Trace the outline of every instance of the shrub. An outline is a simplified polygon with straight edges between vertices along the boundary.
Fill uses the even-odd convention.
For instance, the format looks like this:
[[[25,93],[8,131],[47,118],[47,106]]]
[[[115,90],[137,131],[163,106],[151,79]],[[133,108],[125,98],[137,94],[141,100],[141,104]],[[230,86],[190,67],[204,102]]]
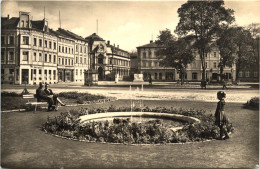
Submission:
[[[255,97],[251,98],[248,102],[247,100],[247,103],[244,104],[244,108],[253,109],[259,109],[259,97]]]
[[[76,99],[78,104],[84,104],[85,101],[95,101],[101,99],[105,99],[105,96],[98,95],[94,95],[87,93],[70,92],[69,92],[62,92],[58,94],[58,97],[63,97],[67,99]]]
[[[153,112],[172,113],[191,116],[200,119],[202,123],[194,124],[185,124],[182,130],[175,131],[170,130],[167,125],[163,123],[159,119],[155,120],[151,120],[143,123],[139,123],[131,122],[129,118],[124,119],[114,118],[112,122],[107,121],[91,122],[80,124],[78,119],[81,115],[105,112],[129,111],[131,109],[126,107],[118,108],[112,105],[107,109],[99,108],[90,110],[82,108],[78,109],[71,109],[69,112],[63,113],[53,119],[48,118],[46,123],[43,125],[42,129],[48,132],[60,135],[66,137],[75,138],[80,140],[84,140],[102,142],[122,143],[137,144],[159,144],[195,141],[202,141],[208,139],[215,139],[219,137],[219,128],[214,123],[214,116],[206,114],[204,110],[197,110],[191,109],[187,110],[183,109],[172,109],[160,108],[162,107],[151,109],[147,106],[145,110]],[[230,122],[226,126],[228,132],[232,132],[235,130]]]
[[[21,97],[22,95],[22,93],[19,94],[14,92],[1,92],[1,96],[8,96],[17,97]]]

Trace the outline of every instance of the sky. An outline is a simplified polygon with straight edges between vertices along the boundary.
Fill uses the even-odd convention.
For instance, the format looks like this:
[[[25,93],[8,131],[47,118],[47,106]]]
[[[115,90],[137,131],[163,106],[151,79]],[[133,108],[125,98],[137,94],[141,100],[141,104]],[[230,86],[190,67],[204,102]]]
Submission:
[[[98,31],[98,35],[105,40],[110,40],[111,44],[119,45],[120,48],[130,52],[136,50],[136,47],[147,44],[152,40],[156,40],[160,30],[170,29],[173,32],[179,21],[177,10],[187,1],[105,1],[29,1],[9,1],[1,1],[1,11],[2,17],[6,17],[8,14],[12,17],[19,17],[19,11],[30,12],[34,20],[42,20],[44,17],[44,6],[45,8],[45,17],[48,21],[49,27],[55,30],[59,29],[59,12],[60,10],[61,22],[61,28],[69,30],[85,38],[86,37]],[[260,1],[233,0],[231,1],[225,1],[225,7],[233,9],[235,11],[234,15],[236,20],[235,23],[240,26],[245,26],[252,23],[260,23]]]

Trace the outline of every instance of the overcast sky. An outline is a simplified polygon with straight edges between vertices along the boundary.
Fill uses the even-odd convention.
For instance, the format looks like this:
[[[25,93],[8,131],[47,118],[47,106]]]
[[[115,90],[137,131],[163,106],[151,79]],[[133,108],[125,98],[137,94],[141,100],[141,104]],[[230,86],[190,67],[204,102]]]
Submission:
[[[177,9],[187,1],[166,1],[162,2],[156,1],[149,2],[141,1],[122,2],[108,1],[103,2],[79,1],[75,2],[71,1],[64,2],[60,1],[32,1],[28,2],[24,1],[3,1],[1,5],[2,7],[2,16],[6,16],[9,14],[13,17],[18,17],[20,11],[30,12],[33,17],[33,20],[42,20],[44,17],[44,6],[45,8],[45,16],[49,22],[49,26],[55,30],[57,30],[59,26],[59,10],[61,15],[61,27],[71,31],[85,38],[91,34],[96,32],[97,28],[97,19],[98,21],[98,34],[105,40],[110,40],[111,44],[120,45],[120,48],[130,51],[135,50],[137,46],[147,44],[151,39],[155,40],[159,33],[159,31],[167,28],[173,31],[175,28],[179,20],[177,13]],[[260,23],[260,1],[242,1],[235,0],[231,1],[225,1],[225,6],[234,10],[235,12],[236,24],[239,25],[244,26],[254,22]]]

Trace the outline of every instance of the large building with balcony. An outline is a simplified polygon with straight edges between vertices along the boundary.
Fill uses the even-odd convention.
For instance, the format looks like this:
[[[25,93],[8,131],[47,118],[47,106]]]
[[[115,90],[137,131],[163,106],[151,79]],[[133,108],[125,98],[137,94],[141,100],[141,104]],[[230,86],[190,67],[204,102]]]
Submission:
[[[173,68],[167,67],[163,67],[159,65],[160,60],[158,58],[155,53],[158,48],[161,48],[154,42],[150,40],[150,43],[142,46],[137,47],[138,70],[142,75],[143,73],[144,80],[148,80],[149,76],[155,81],[175,81],[180,80],[180,76],[178,71]],[[216,81],[219,79],[220,69],[218,66],[221,58],[217,46],[213,43],[211,46],[211,52],[207,54],[205,61],[206,61],[206,79],[210,81]],[[187,66],[184,78],[188,81],[201,81],[202,77],[202,69],[200,57],[198,52],[194,52],[195,59],[192,63]],[[231,68],[226,66],[223,71],[226,80],[235,80],[235,65]]]

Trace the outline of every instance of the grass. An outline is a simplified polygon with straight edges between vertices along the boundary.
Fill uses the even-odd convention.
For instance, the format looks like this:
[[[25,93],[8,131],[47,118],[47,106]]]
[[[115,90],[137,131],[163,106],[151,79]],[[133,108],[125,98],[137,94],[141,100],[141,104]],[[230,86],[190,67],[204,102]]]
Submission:
[[[1,95],[1,110],[6,111],[4,110],[23,109],[27,108],[29,107],[25,104],[29,101],[33,101],[36,102],[36,99],[32,99],[28,100],[29,99],[24,99],[23,100],[21,92],[20,94],[13,92],[2,92]],[[98,95],[94,95],[87,93],[68,92],[63,92],[58,94],[59,98],[66,104],[82,104],[86,101],[92,101],[106,98],[103,96]]]
[[[59,112],[26,112],[2,113],[2,131],[1,166],[5,168],[58,168],[62,167],[73,168],[165,168],[203,168],[255,168],[259,161],[259,114],[257,110],[251,110],[243,109],[241,104],[231,103],[227,103],[225,111],[228,115],[235,128],[235,133],[231,135],[231,139],[223,141],[215,140],[208,142],[202,142],[191,144],[160,145],[140,146],[108,144],[88,143],[58,138],[40,131],[41,126],[46,120],[47,116],[54,117],[60,114],[61,111],[65,111],[72,108],[62,107]],[[208,113],[214,114],[216,103],[195,102],[185,101],[143,101],[148,107],[171,107],[178,108],[183,107],[187,108],[204,109]],[[93,104],[88,108],[102,107],[107,108],[112,104],[118,107],[125,106],[129,106],[130,100],[119,100],[112,103],[106,103],[102,105]]]

